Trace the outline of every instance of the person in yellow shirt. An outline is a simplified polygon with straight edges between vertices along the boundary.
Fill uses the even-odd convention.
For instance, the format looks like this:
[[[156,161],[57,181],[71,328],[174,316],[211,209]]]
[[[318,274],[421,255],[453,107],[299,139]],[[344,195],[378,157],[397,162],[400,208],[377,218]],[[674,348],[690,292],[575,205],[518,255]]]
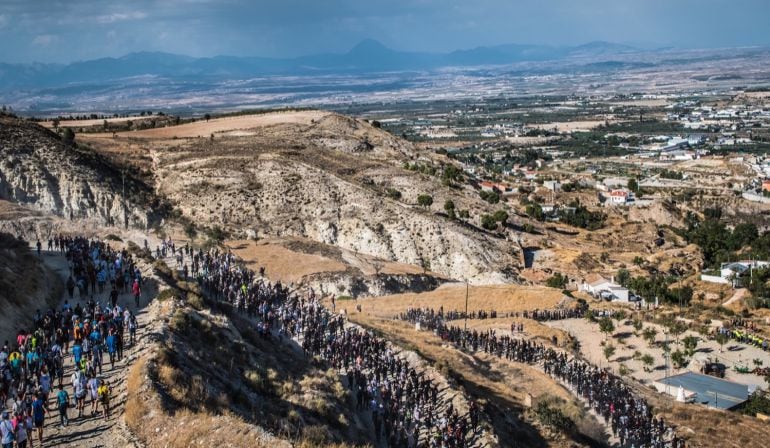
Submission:
[[[103,408],[102,410],[105,420],[109,418],[109,406],[111,391],[111,389],[107,381],[103,380],[101,384],[97,390],[99,399],[102,404]]]

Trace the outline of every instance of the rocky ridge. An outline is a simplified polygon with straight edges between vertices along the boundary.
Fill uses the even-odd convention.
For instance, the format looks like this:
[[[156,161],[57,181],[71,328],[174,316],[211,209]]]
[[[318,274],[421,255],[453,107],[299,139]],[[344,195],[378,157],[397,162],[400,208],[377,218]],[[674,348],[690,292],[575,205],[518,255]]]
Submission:
[[[36,209],[70,219],[92,219],[101,224],[119,224],[145,228],[158,219],[158,213],[162,208],[161,203],[154,200],[152,188],[141,181],[130,172],[125,172],[125,201],[122,194],[124,177],[120,169],[111,164],[94,152],[76,145],[64,143],[58,135],[39,126],[11,117],[0,117],[0,198],[31,206]]]

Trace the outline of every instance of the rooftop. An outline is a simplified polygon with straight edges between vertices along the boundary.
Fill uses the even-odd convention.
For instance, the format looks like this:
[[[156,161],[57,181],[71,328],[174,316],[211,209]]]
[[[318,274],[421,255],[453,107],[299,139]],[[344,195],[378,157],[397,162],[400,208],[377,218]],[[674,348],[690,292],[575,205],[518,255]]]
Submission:
[[[742,403],[748,399],[749,393],[748,386],[740,383],[736,383],[715,377],[694,372],[686,372],[681,374],[660,379],[656,382],[664,387],[667,385],[671,387],[670,393],[675,396],[680,386],[688,392],[692,392],[696,394],[696,402],[721,409],[730,409]]]

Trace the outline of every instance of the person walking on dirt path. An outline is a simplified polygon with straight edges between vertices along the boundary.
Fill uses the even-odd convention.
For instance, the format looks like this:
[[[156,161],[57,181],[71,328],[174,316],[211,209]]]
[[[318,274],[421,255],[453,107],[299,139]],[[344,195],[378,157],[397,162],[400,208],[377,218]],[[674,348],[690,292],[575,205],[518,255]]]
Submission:
[[[115,284],[113,283],[110,293],[110,297],[111,307],[114,309],[116,307],[119,294]]]
[[[99,399],[103,407],[103,415],[106,421],[109,417],[109,407],[110,401],[111,389],[108,382],[103,381],[101,385],[99,386],[98,391]]]
[[[47,413],[44,402],[41,396],[39,396],[32,402],[32,411],[33,421],[34,425],[37,430],[38,440],[41,447],[43,443],[43,435],[45,420],[45,416]]]
[[[68,425],[68,415],[67,415],[70,399],[69,394],[64,390],[63,385],[60,384],[58,388],[59,390],[57,394],[57,401],[60,418],[60,424],[62,428]]]
[[[71,274],[67,279],[66,283],[66,287],[70,301],[74,298],[73,297],[76,284]]]
[[[114,371],[114,366],[117,349],[117,337],[115,333],[114,329],[112,329],[107,337],[105,342],[110,359],[111,367]]]
[[[87,383],[85,375],[80,369],[76,368],[76,369],[72,376],[72,383],[76,400],[78,412],[78,417],[82,417],[85,402],[86,388]]]
[[[12,423],[10,419],[8,410],[3,410],[2,415],[2,420],[0,420],[0,433],[2,445],[2,448],[13,448],[14,442],[16,435],[15,430]]]
[[[140,304],[141,290],[141,289],[138,277],[136,280],[135,278],[132,288],[132,292],[134,296],[136,309],[137,308],[138,309]]]
[[[87,386],[91,402],[91,414],[92,416],[96,415],[99,411],[99,401],[98,390],[100,386],[100,381],[96,375],[92,375],[88,382]]]
[[[129,314],[128,316],[129,340],[131,346],[133,347],[136,339],[136,333],[138,325],[136,319],[135,314],[127,310]]]
[[[27,415],[22,413],[18,413],[15,418],[14,425],[16,432],[16,443],[17,448],[26,448],[28,440],[30,443],[30,448],[32,445],[32,439],[29,437],[33,430],[31,418],[30,420]]]

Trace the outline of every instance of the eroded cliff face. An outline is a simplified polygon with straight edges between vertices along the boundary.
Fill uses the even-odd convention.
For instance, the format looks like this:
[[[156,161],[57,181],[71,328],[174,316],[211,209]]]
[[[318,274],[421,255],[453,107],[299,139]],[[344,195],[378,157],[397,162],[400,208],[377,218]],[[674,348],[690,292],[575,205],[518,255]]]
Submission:
[[[159,219],[158,210],[160,203],[153,200],[153,190],[130,173],[124,174],[97,154],[62,142],[57,135],[35,124],[9,117],[0,117],[0,198],[31,206],[36,209],[70,219],[91,219],[103,224],[125,225],[145,228],[153,221]],[[126,198],[121,197],[125,178]]]
[[[442,185],[440,178],[422,175],[403,169],[402,164],[415,156],[409,144],[364,123],[331,114],[316,120],[312,126],[277,126],[253,132],[250,136],[180,143],[156,152],[156,175],[158,192],[176,205],[183,214],[198,224],[220,226],[241,237],[296,236],[387,260],[416,265],[449,278],[480,283],[515,282],[520,266],[519,248],[512,242],[438,214],[446,199],[452,199],[461,208],[470,209],[474,217],[494,211],[474,193]],[[421,207],[415,204],[418,194],[431,194],[434,200],[433,208]],[[402,193],[400,200],[386,194],[390,187]]]

